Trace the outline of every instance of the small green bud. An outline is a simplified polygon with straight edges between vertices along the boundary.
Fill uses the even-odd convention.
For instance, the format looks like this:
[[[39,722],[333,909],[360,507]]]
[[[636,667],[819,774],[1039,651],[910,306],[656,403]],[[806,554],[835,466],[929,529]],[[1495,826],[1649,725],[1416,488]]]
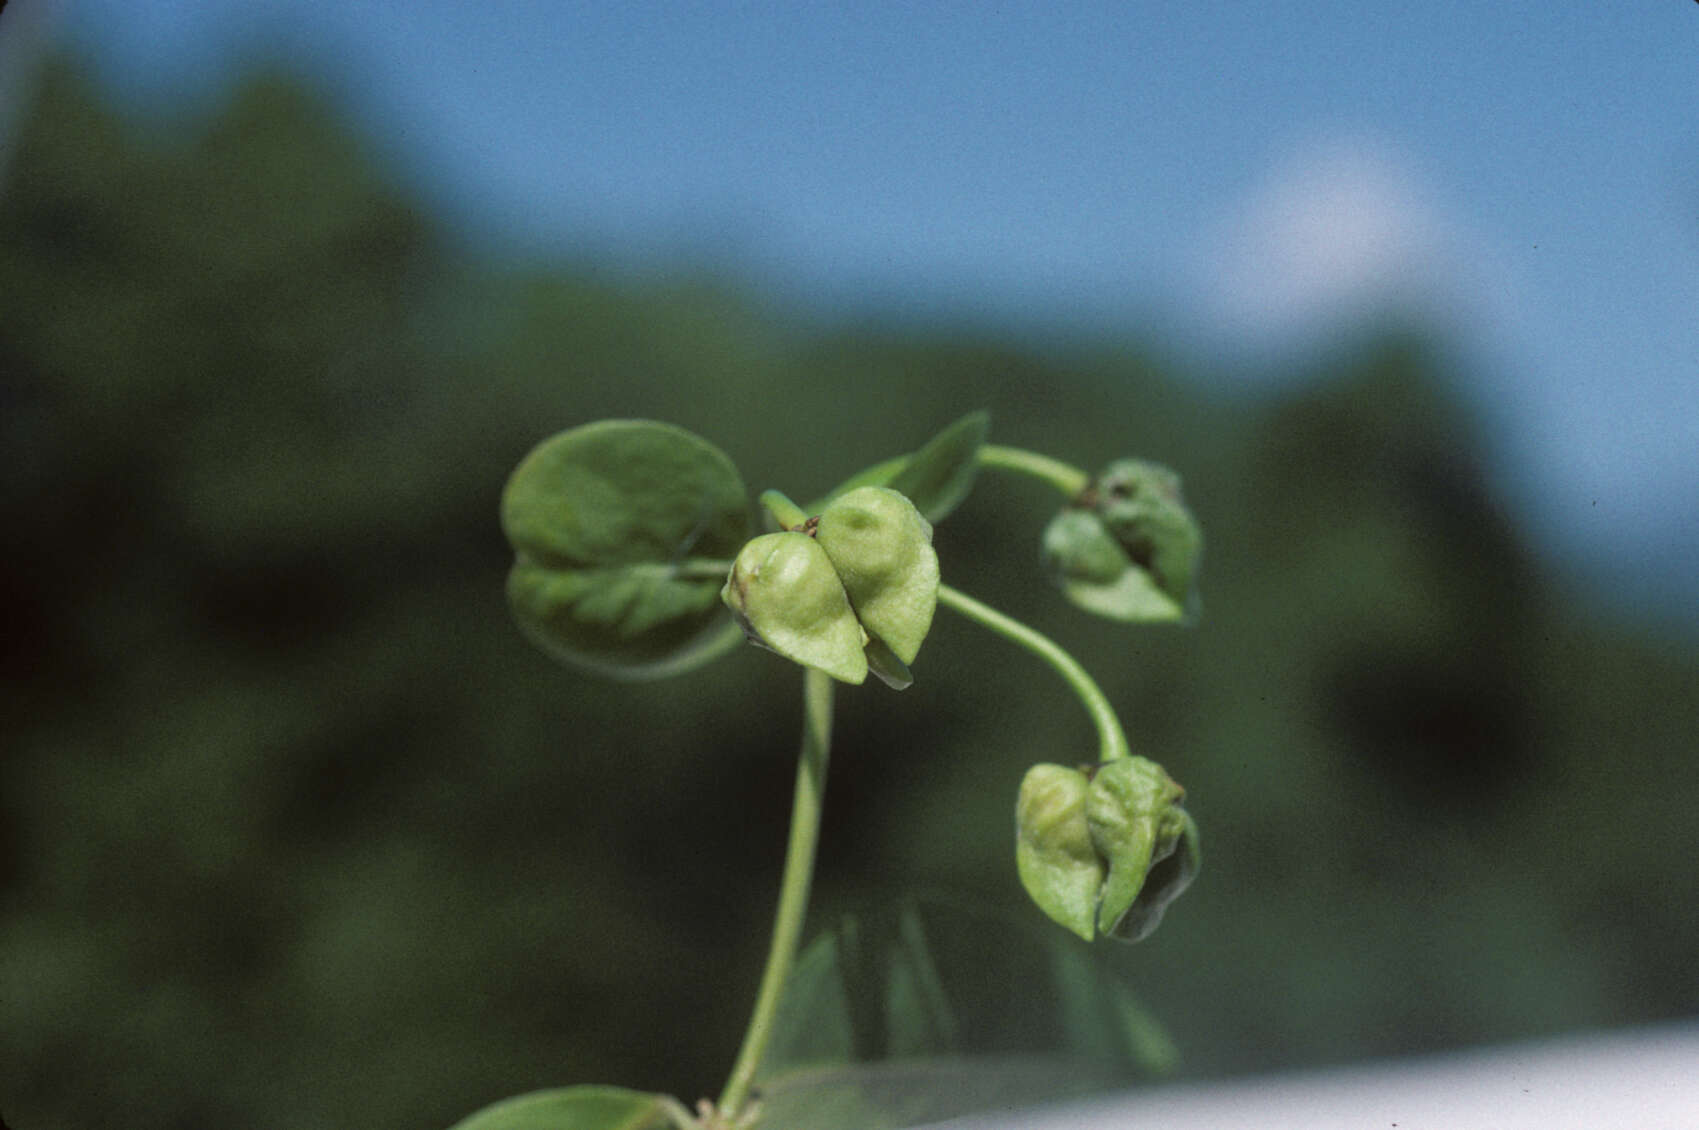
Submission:
[[[1169,777],[1160,765],[1139,756],[1101,764],[1092,778],[1085,808],[1091,842],[1108,867],[1097,914],[1098,932],[1128,941],[1140,940],[1156,928],[1168,903],[1180,895],[1195,875],[1198,862],[1197,834],[1189,816],[1180,805],[1185,791]]]
[[[815,536],[840,577],[856,616],[869,634],[883,642],[904,664],[912,663],[930,627],[935,610],[940,573],[930,525],[905,495],[888,488],[871,486],[853,489],[828,504],[820,516]]]
[[[1128,622],[1184,621],[1195,615],[1197,604],[1194,579],[1202,542],[1200,529],[1181,499],[1179,476],[1156,464],[1128,459],[1111,463],[1073,503],[1056,515],[1043,534],[1043,563],[1072,603],[1095,614]]]
[[[1180,475],[1159,464],[1124,458],[1108,465],[1094,481],[1095,509],[1106,527],[1135,564],[1149,572],[1159,588],[1188,611],[1195,600],[1193,581],[1202,546],[1202,532],[1183,500]]]
[[[1135,565],[1094,512],[1069,507],[1057,514],[1045,531],[1042,544],[1044,567],[1073,604],[1093,614],[1126,622],[1159,622],[1183,619],[1183,609],[1158,587],[1149,573]]]
[[[1155,931],[1168,904],[1186,889],[1198,870],[1200,856],[1196,826],[1180,804],[1184,791],[1154,762],[1134,756],[1080,770],[1046,764],[1035,765],[1023,779],[1016,807],[1018,874],[1031,899],[1053,920],[1089,941],[1100,934],[1132,943]]]
[[[1102,585],[1113,584],[1131,565],[1130,559],[1096,514],[1090,511],[1068,508],[1056,515],[1044,532],[1042,546],[1046,567],[1059,578]]]
[[[863,648],[866,639],[831,561],[814,539],[800,532],[780,532],[760,536],[748,542],[739,553],[720,596],[752,641],[802,665],[818,668],[840,681],[859,685],[866,679],[868,668]]]
[[[1078,770],[1051,764],[1037,764],[1027,772],[1020,787],[1016,809],[1017,842],[1016,849],[1017,870],[1023,886],[1045,915],[1088,941],[1094,936],[1099,894],[1107,872],[1090,835],[1086,807],[1090,787],[1086,775]]]

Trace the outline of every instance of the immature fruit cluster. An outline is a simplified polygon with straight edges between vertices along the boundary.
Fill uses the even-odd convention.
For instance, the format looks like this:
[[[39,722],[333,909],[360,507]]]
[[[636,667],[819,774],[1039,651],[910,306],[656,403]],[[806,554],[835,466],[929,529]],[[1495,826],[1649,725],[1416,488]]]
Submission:
[[[1017,803],[1017,868],[1025,890],[1049,917],[1089,941],[1098,933],[1131,942],[1140,940],[1156,929],[1168,904],[1180,895],[1195,877],[1200,861],[1197,832],[1189,814],[1179,805],[1185,792],[1157,764],[1139,756],[1111,761],[1083,770],[1048,764],[1033,766],[1022,782]]]
[[[1071,601],[1091,612],[1122,621],[1169,621],[1190,619],[1198,606],[1193,582],[1202,546],[1201,530],[1182,499],[1180,476],[1159,464],[1124,458],[1108,465],[1073,503],[1056,516],[1044,533],[1042,559]]]
[[[868,676],[870,654],[881,675],[913,661],[929,629],[936,605],[939,571],[930,525],[905,496],[886,487],[855,488],[831,502],[806,528],[759,536],[740,551],[721,595],[751,640],[801,664],[822,670],[843,682],[859,684]]]

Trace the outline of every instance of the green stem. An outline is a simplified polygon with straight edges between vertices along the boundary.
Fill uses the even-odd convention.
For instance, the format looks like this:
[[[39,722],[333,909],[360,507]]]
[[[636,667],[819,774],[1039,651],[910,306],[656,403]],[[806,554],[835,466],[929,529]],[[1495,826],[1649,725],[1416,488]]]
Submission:
[[[803,509],[781,492],[775,489],[767,489],[760,496],[759,501],[784,530],[793,530],[803,525],[810,516]]]
[[[686,558],[666,566],[669,576],[678,579],[715,579],[724,580],[729,574],[735,561],[728,559],[698,558]]]
[[[1085,706],[1097,731],[1100,744],[1099,761],[1109,761],[1132,756],[1129,744],[1118,717],[1104,692],[1079,663],[1051,639],[1022,623],[947,585],[939,584],[938,601],[1040,657],[1062,676]]]
[[[773,1023],[797,950],[806,909],[818,836],[832,720],[833,686],[831,678],[819,669],[807,668],[804,689],[804,726],[788,845],[767,963],[744,1040],[717,1108],[728,1124],[741,1113],[772,1032]]]
[[[980,447],[978,457],[979,465],[1025,474],[1049,483],[1070,500],[1078,496],[1090,483],[1090,476],[1083,470],[1055,459],[1019,448],[987,444]]]

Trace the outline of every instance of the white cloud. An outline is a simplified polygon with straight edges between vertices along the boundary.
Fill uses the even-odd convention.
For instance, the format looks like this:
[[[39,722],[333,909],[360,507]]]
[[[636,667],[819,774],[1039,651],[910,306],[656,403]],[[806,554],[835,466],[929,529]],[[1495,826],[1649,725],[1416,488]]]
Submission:
[[[1335,139],[1301,149],[1280,163],[1204,232],[1196,247],[1192,270],[1202,308],[1219,328],[1237,337],[1290,342],[1369,315],[1396,312],[1449,321],[1459,307],[1460,291],[1470,290],[1462,247],[1468,242],[1436,205],[1417,174],[1386,145],[1360,139]]]

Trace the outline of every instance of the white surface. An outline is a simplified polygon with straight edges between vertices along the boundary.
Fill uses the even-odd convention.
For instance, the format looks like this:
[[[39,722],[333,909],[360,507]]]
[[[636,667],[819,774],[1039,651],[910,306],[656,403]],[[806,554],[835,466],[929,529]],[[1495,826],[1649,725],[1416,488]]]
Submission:
[[[1004,1116],[960,1119],[937,1125],[952,1130],[1206,1130],[1634,1130],[1699,1130],[1699,1023],[1341,1069],[1209,1084],[1162,1087]]]

